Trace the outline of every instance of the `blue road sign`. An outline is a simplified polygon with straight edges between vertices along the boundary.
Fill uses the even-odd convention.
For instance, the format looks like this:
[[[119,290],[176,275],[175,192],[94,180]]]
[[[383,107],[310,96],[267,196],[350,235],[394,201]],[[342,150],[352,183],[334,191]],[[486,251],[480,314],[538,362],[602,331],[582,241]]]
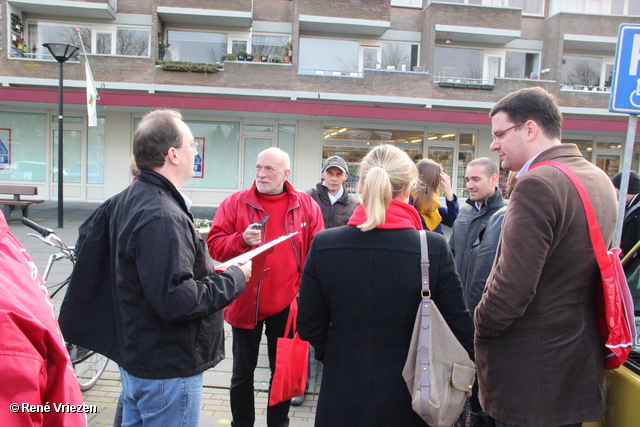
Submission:
[[[619,32],[616,51],[609,107],[609,111],[614,112],[633,114],[640,114],[640,25],[628,24],[622,24],[619,28]]]

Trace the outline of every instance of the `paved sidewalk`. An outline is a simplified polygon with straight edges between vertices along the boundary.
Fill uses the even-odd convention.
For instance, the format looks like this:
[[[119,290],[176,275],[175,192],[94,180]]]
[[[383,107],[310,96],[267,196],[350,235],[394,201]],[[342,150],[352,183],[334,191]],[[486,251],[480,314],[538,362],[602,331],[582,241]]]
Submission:
[[[230,326],[225,323],[225,337],[226,359],[214,368],[205,372],[201,419],[201,426],[231,425],[231,416],[229,402],[229,387],[232,367],[231,350],[232,339]],[[69,245],[75,244],[78,235],[77,230],[82,223],[99,205],[94,203],[79,203],[67,202],[64,206],[64,228],[57,229],[57,202],[46,202],[29,207],[29,218],[39,224],[52,229]],[[117,401],[121,388],[119,374],[116,364],[110,361],[106,372],[92,389],[83,393],[85,404],[97,405],[97,413],[89,416],[89,427],[112,426]],[[292,427],[313,426],[322,369],[314,359],[311,366],[311,380],[310,389],[303,404],[298,407],[291,407],[289,414]],[[9,223],[10,230],[25,247],[42,273],[49,257],[56,250],[27,235],[31,230],[20,222],[21,212],[15,210]],[[267,389],[270,375],[266,347],[266,337],[263,336],[258,364],[255,375],[256,427],[266,426]],[[49,279],[49,283],[56,283],[67,277],[71,271],[71,264],[64,259],[55,265]],[[216,208],[192,207],[192,212],[196,218],[212,219]],[[62,292],[54,299],[54,305],[59,306],[62,298]]]

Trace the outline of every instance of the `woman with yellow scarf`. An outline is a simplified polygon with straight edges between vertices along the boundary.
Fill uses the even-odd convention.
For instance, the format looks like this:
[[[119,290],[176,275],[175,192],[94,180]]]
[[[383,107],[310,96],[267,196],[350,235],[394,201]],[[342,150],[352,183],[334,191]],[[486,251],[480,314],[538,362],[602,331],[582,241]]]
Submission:
[[[453,193],[449,176],[443,170],[441,165],[430,159],[422,159],[417,164],[420,181],[417,189],[412,191],[410,203],[416,208],[422,219],[423,229],[433,231],[442,234],[441,224],[451,227],[455,221],[459,212],[459,206],[457,196]],[[446,201],[446,207],[441,206],[438,200],[438,189],[442,187]]]

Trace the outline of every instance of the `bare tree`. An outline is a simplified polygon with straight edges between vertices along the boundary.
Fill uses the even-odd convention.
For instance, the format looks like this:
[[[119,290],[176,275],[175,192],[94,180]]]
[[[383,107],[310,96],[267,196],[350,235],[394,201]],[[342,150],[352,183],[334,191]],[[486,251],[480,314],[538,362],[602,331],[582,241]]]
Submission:
[[[587,60],[583,59],[578,59],[572,69],[568,76],[569,84],[576,85],[594,86],[599,84],[600,72],[594,65]]]
[[[145,31],[130,29],[118,29],[117,34],[117,38],[116,53],[120,55],[143,56],[147,55],[149,50],[149,32]]]
[[[514,59],[507,56],[505,63],[505,77],[512,78],[521,78],[525,77],[524,74],[524,68],[521,63],[517,63]]]
[[[400,44],[394,43],[384,43],[382,50],[382,64],[385,66],[392,65],[399,69],[403,63],[409,67],[411,60],[410,55],[407,51],[408,46]]]

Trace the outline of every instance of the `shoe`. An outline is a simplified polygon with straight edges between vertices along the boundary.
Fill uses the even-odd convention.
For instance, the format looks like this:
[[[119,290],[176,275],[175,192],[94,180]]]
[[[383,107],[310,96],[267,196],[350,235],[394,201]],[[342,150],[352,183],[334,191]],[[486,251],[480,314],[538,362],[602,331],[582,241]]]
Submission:
[[[291,405],[294,406],[300,406],[303,402],[305,398],[305,397],[304,393],[303,395],[294,397],[291,400]]]

